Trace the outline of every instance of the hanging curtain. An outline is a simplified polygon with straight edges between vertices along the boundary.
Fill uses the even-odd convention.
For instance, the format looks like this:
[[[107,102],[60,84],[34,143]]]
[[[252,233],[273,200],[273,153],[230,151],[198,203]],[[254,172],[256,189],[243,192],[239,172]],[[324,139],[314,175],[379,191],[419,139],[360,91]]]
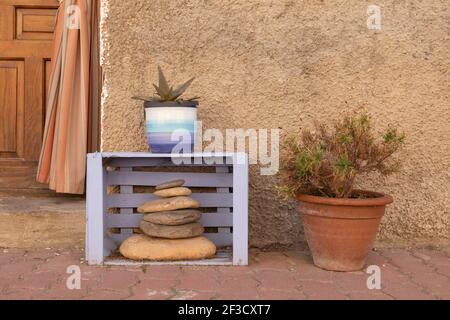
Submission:
[[[83,194],[85,187],[86,161],[87,151],[95,151],[98,147],[99,118],[98,114],[101,85],[99,62],[99,39],[98,35],[100,4],[98,0],[64,0],[60,2],[56,23],[51,65],[51,70],[47,100],[45,129],[37,176],[37,181],[48,184],[50,189],[60,193]]]

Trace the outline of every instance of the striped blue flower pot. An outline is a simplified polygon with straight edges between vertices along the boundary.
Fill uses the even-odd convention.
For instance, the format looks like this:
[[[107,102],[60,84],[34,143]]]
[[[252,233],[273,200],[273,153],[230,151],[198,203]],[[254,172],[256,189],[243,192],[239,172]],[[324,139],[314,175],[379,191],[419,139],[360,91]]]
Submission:
[[[196,132],[197,111],[198,101],[164,102],[151,101],[144,104],[145,108],[146,128],[148,143],[152,153],[162,153],[169,154],[173,152],[181,152],[188,153],[194,151],[194,147]]]

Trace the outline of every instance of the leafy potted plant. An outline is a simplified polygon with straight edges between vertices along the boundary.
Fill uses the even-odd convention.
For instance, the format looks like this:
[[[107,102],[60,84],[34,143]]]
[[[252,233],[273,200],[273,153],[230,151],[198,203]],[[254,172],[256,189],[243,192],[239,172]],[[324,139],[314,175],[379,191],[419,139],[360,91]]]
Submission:
[[[195,79],[193,78],[176,88],[170,86],[165,77],[162,69],[158,66],[159,78],[159,85],[153,85],[156,90],[156,96],[151,97],[145,96],[134,96],[133,99],[144,101],[145,114],[147,138],[150,148],[153,153],[171,153],[176,145],[184,152],[192,152],[194,148],[197,114],[198,98],[193,98],[186,100],[182,99],[181,97]]]
[[[393,197],[379,192],[354,189],[355,179],[363,174],[375,171],[383,175],[389,175],[399,169],[399,162],[393,159],[392,155],[404,144],[405,136],[391,126],[377,138],[372,128],[370,117],[365,111],[355,115],[346,117],[330,128],[322,124],[316,124],[314,132],[305,129],[299,137],[289,137],[282,153],[282,166],[280,173],[282,184],[276,188],[286,196],[299,200],[301,214],[303,218],[305,234],[315,265],[324,269],[338,271],[352,271],[361,270],[364,266],[367,255],[372,246],[387,205],[393,202]]]

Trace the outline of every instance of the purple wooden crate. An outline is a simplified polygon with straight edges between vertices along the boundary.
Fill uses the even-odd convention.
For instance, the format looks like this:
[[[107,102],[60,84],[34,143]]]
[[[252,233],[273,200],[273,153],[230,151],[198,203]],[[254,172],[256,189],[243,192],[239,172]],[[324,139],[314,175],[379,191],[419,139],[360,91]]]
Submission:
[[[132,153],[95,153],[88,155],[87,182],[87,221],[86,244],[86,259],[90,265],[103,264],[137,264],[127,260],[109,257],[125,239],[133,235],[133,229],[138,227],[143,215],[135,213],[135,209],[144,202],[156,198],[150,193],[134,193],[134,187],[151,187],[166,181],[177,179],[184,179],[187,187],[209,188],[207,193],[194,193],[192,197],[200,201],[202,208],[207,208],[207,212],[203,214],[201,221],[205,227],[214,227],[219,232],[205,233],[204,236],[210,239],[220,248],[231,246],[230,250],[219,250],[216,258],[198,261],[185,261],[170,263],[157,263],[165,264],[248,265],[248,155],[241,153],[176,155],[177,159],[191,160],[191,164],[180,165],[189,168],[189,172],[184,171],[176,172],[177,165],[172,161],[172,154]],[[170,172],[150,172],[134,171],[134,167],[172,167]],[[214,167],[213,173],[198,172],[198,167]],[[119,193],[107,193],[112,187],[118,187]],[[109,209],[114,209],[118,213],[111,213]],[[119,232],[112,233],[111,228]]]

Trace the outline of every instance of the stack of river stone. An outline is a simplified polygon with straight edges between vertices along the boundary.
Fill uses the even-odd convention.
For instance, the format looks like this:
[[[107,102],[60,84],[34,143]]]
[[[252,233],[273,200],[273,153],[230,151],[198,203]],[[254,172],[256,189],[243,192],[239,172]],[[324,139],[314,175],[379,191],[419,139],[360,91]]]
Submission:
[[[170,261],[183,260],[195,260],[209,258],[215,255],[216,251],[216,246],[209,240],[201,236],[204,231],[204,227],[198,222],[201,217],[201,212],[197,210],[200,206],[199,202],[189,197],[193,192],[184,186],[185,180],[177,180],[157,185],[153,194],[161,199],[146,202],[138,208],[138,212],[144,214],[144,218],[140,223],[140,230],[144,233],[141,235],[135,235],[124,241],[120,248],[121,254],[127,258],[134,260]]]

